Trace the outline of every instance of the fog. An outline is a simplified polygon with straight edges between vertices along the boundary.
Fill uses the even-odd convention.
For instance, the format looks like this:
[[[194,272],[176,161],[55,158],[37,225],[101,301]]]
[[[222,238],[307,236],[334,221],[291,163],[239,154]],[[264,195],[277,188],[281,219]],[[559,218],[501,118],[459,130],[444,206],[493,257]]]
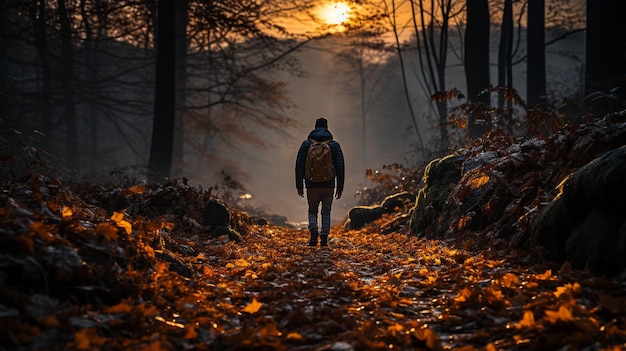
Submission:
[[[356,77],[346,73],[345,67],[339,66],[331,53],[319,50],[303,49],[298,55],[309,78],[296,78],[283,74],[279,78],[289,81],[289,94],[296,106],[293,117],[299,122],[299,126],[289,131],[290,137],[269,134],[273,148],[260,150],[252,147],[245,147],[239,152],[232,154],[232,161],[239,164],[246,188],[251,195],[250,204],[266,213],[286,216],[291,223],[306,223],[307,201],[296,193],[294,171],[296,154],[302,142],[313,128],[316,118],[323,117],[328,119],[329,128],[335,139],[341,144],[346,164],[346,181],[342,198],[333,202],[332,220],[335,225],[346,220],[349,209],[359,201],[356,192],[371,184],[365,177],[366,168],[379,169],[385,164],[400,163],[411,168],[428,161],[420,159],[421,155],[415,151],[417,136],[412,132],[412,124],[403,94],[399,71],[385,73],[384,92],[371,103],[366,122],[366,165],[363,160],[362,143],[362,122],[359,110],[358,85],[354,85]],[[574,95],[581,89],[580,81],[583,64],[584,36],[575,36],[547,48],[547,63],[548,89],[552,100]],[[429,114],[429,98],[422,93],[415,75],[411,71],[410,84],[416,116],[427,147],[431,147],[438,133]],[[447,79],[447,89],[456,88],[463,91],[465,86],[462,64],[452,62],[448,70]],[[516,88],[523,98],[525,94],[525,65],[517,65],[514,71]],[[494,64],[491,79],[497,80]]]
[[[247,173],[245,178],[247,188],[252,196],[250,203],[268,213],[286,216],[291,223],[304,223],[307,219],[307,208],[306,199],[297,195],[295,184],[295,160],[298,149],[314,126],[316,118],[327,117],[330,131],[341,145],[345,160],[346,170],[346,179],[342,198],[333,202],[332,220],[335,225],[344,221],[350,208],[358,202],[356,192],[369,184],[365,176],[362,147],[362,122],[359,113],[359,102],[346,87],[345,80],[351,78],[340,73],[332,55],[315,50],[304,49],[299,55],[303,63],[303,67],[310,75],[306,78],[294,78],[284,74],[281,79],[289,79],[290,97],[296,106],[295,113],[292,117],[299,122],[298,127],[289,131],[290,137],[272,136],[273,149],[259,150],[252,147],[243,148],[246,155],[233,155],[241,165],[241,169]],[[387,119],[374,115],[368,117],[367,149],[368,159],[367,166],[376,169],[384,164],[397,162],[406,163],[411,157],[415,136],[408,135],[405,131],[411,122],[403,104],[395,108],[404,119]]]

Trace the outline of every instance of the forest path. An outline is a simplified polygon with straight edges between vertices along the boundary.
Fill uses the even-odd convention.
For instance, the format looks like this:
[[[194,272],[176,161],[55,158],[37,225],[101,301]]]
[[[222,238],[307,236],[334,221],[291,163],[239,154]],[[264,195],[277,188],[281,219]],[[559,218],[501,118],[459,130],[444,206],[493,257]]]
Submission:
[[[217,250],[212,277],[220,276],[229,287],[229,293],[224,295],[228,303],[241,306],[235,332],[225,332],[220,342],[225,347],[233,347],[243,339],[255,348],[302,350],[451,349],[527,349],[532,345],[551,349],[558,345],[583,344],[600,337],[597,320],[583,304],[598,300],[598,285],[589,281],[585,284],[594,289],[583,292],[580,284],[567,277],[567,266],[561,277],[551,271],[545,262],[527,262],[524,257],[504,257],[489,248],[478,254],[448,246],[442,242],[418,238],[396,233],[384,235],[366,231],[344,231],[338,227],[332,229],[328,248],[307,247],[308,233],[302,230],[292,231],[279,228],[252,230],[238,246],[227,242]]]

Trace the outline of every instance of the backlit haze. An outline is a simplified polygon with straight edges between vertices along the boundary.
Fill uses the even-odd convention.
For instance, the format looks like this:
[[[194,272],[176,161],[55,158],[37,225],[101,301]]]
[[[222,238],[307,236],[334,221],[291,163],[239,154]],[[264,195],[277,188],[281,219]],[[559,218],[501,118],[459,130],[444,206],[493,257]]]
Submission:
[[[276,132],[267,136],[274,148],[264,149],[248,146],[239,151],[225,150],[222,154],[230,155],[230,159],[244,175],[242,179],[249,193],[243,200],[269,214],[284,215],[293,223],[304,223],[307,219],[307,203],[296,191],[294,170],[296,154],[302,142],[313,128],[316,119],[321,117],[328,118],[329,129],[343,149],[346,165],[346,180],[343,197],[333,202],[332,218],[334,225],[344,221],[350,208],[357,203],[356,192],[367,186],[372,186],[365,177],[366,169],[378,170],[385,164],[400,163],[409,167],[414,167],[425,162],[418,159],[415,147],[417,140],[406,104],[403,98],[402,84],[398,66],[374,79],[376,83],[369,82],[383,91],[380,98],[374,98],[366,119],[367,131],[363,137],[357,78],[348,73],[346,68],[338,65],[333,52],[340,40],[331,38],[321,41],[313,41],[295,55],[302,61],[302,67],[309,77],[296,77],[280,73],[278,79],[288,82],[289,95],[296,107],[291,117],[299,122],[299,126],[288,131],[289,137]],[[311,7],[311,11],[296,20],[292,19],[276,20],[291,30],[308,33],[324,30],[333,33],[340,33],[348,28],[342,26],[355,15],[355,8],[343,2],[330,2]],[[572,89],[571,73],[580,69],[580,62],[563,58],[560,53],[566,51],[581,56],[585,46],[581,36],[573,36],[547,49],[547,68],[548,80],[555,89]],[[417,60],[407,57],[408,67],[412,67],[408,83],[420,129],[427,145],[432,142],[431,137],[436,132],[429,108],[430,99],[424,93],[414,71]],[[462,62],[456,57],[451,57],[446,75],[448,90],[454,87],[465,91],[465,80]],[[515,67],[516,90],[525,95],[525,67],[519,65]],[[492,81],[497,79],[496,66],[492,65]],[[497,47],[497,35],[492,35],[492,46]],[[409,38],[411,32],[407,30],[400,35]],[[408,18],[406,12],[398,17],[403,19]],[[491,61],[497,63],[494,50]],[[364,157],[362,141],[365,137],[365,151]],[[220,171],[214,166],[215,173]]]

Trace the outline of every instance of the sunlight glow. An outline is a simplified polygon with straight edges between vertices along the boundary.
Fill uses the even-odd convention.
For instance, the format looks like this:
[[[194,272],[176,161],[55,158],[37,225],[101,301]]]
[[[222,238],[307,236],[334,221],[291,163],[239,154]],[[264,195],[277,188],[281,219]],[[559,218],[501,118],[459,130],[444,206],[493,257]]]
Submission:
[[[331,25],[340,25],[348,21],[352,10],[348,4],[340,1],[341,2],[336,2],[328,3],[319,7],[317,12],[319,16],[326,24]]]

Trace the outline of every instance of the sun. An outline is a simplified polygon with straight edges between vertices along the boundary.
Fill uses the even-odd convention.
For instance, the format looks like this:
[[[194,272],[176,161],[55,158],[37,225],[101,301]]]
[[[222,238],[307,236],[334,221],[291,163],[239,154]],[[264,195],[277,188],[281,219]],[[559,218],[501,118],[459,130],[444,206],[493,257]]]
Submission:
[[[318,8],[318,15],[326,24],[331,25],[340,25],[348,21],[350,17],[350,13],[352,10],[348,4],[344,2],[338,1],[340,2],[334,2],[323,5]]]

